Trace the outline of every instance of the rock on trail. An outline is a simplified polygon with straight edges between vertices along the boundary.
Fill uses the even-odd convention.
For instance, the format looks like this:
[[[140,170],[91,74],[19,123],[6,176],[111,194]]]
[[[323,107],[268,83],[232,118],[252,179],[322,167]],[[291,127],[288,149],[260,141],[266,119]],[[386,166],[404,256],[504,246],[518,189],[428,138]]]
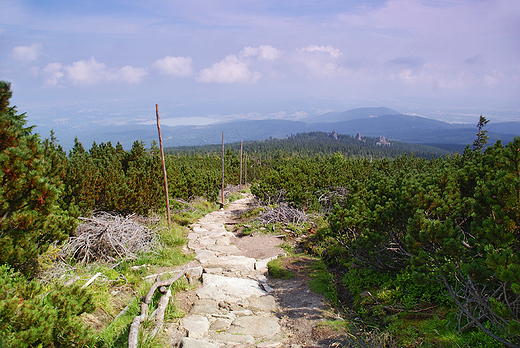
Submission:
[[[176,347],[190,348],[207,347],[226,348],[237,347],[282,347],[283,336],[277,313],[279,309],[274,297],[269,294],[272,290],[268,284],[265,275],[267,271],[267,262],[275,257],[260,259],[244,256],[244,253],[233,244],[234,234],[226,229],[225,225],[235,222],[234,211],[244,210],[253,197],[248,196],[230,204],[226,210],[215,211],[202,218],[196,223],[190,226],[192,231],[188,236],[188,248],[194,251],[201,266],[193,268],[189,273],[202,275],[202,286],[196,292],[197,298],[187,315],[182,319],[180,324],[185,336],[176,342]]]

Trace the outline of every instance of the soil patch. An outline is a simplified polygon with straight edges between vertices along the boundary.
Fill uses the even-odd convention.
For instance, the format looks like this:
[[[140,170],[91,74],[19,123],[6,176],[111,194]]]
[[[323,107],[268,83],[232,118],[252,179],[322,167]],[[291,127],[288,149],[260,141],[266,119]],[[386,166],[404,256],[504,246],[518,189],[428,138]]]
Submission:
[[[245,256],[250,257],[257,259],[264,259],[274,257],[285,251],[279,247],[277,247],[285,241],[272,235],[262,234],[254,234],[256,235],[251,235],[239,237],[235,237],[235,238],[232,242],[243,252]]]

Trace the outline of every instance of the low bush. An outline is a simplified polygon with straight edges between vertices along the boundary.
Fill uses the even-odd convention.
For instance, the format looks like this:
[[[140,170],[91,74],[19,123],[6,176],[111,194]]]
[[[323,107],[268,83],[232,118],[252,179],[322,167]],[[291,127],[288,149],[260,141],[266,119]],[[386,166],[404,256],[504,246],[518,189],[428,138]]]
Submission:
[[[84,325],[80,315],[94,311],[95,305],[92,296],[89,291],[75,285],[68,287],[56,284],[45,287],[35,280],[29,281],[22,275],[14,271],[8,265],[2,265],[0,271],[0,347],[84,347],[91,346],[94,342],[93,332]]]

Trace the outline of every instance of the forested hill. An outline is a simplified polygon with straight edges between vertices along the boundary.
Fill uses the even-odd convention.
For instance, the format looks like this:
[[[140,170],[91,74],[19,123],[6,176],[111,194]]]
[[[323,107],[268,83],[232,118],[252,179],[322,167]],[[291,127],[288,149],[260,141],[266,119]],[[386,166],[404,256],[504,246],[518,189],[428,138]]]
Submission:
[[[353,136],[357,133],[370,137],[384,136],[390,141],[434,145],[455,151],[462,152],[465,146],[472,143],[475,138],[477,117],[474,124],[452,124],[423,117],[406,115],[385,107],[352,109],[344,112],[332,112],[297,121],[282,119],[245,120],[233,120],[228,122],[205,125],[195,125],[173,126],[161,125],[163,142],[165,147],[188,146],[197,146],[209,144],[220,144],[223,131],[227,142],[234,142],[275,138],[281,139],[293,134],[311,132],[330,132],[334,130],[339,133]],[[68,150],[72,148],[76,137],[81,143],[89,145],[94,142],[98,143],[111,141],[113,143],[120,142],[125,149],[129,149],[137,138],[148,144],[157,138],[157,126],[135,124],[120,126],[95,126],[60,129],[55,129],[55,134],[64,148]],[[493,119],[486,127],[489,144],[494,144],[499,138],[504,144],[512,141],[514,137],[520,135],[520,122],[494,123]],[[44,137],[48,136],[51,129],[39,126],[36,131]]]
[[[272,155],[280,152],[295,157],[305,157],[319,155],[328,155],[341,152],[344,156],[353,157],[394,158],[404,154],[413,154],[417,157],[432,158],[442,156],[453,153],[448,149],[425,145],[396,142],[392,141],[386,144],[381,144],[380,138],[364,137],[355,137],[338,133],[334,139],[334,133],[314,132],[296,134],[283,139],[256,140],[243,142],[243,151],[249,154],[262,155]],[[205,145],[203,146],[194,146],[172,147],[166,148],[165,152],[172,154],[197,154],[204,155],[217,153],[221,152],[221,145]],[[240,141],[229,144],[225,144],[225,148],[237,152],[240,148]]]

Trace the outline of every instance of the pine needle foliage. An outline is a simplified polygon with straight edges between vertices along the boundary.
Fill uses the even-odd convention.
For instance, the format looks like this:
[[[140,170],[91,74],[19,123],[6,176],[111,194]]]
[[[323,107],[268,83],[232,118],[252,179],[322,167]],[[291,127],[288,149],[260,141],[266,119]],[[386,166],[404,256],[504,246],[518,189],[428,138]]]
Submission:
[[[60,208],[58,202],[62,187],[58,173],[53,171],[51,161],[45,157],[44,147],[37,134],[32,134],[32,127],[26,127],[25,114],[18,114],[15,107],[9,106],[9,100],[12,95],[9,83],[0,81],[0,232],[0,264],[8,264],[26,274],[34,274],[37,270],[37,256],[45,252],[51,243],[66,239],[75,227],[75,220],[67,212]]]

